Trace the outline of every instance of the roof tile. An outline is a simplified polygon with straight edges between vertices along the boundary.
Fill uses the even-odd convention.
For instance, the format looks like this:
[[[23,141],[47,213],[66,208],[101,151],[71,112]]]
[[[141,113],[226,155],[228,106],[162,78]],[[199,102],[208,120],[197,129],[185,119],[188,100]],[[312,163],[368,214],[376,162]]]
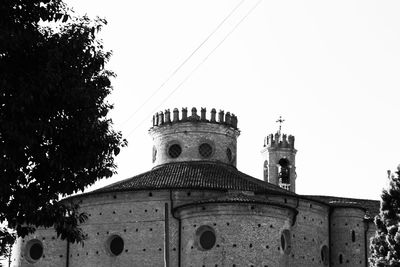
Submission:
[[[159,189],[202,189],[225,190],[234,190],[260,192],[264,191],[295,195],[295,194],[277,186],[252,177],[239,171],[235,168],[227,164],[202,161],[193,161],[189,162],[169,163],[157,167],[149,171],[130,178],[93,191],[92,193],[139,190],[150,189],[150,190]]]
[[[349,198],[340,197],[326,196],[310,196],[304,195],[304,197],[321,201],[331,206],[356,206],[353,204],[356,204],[366,209],[366,214],[372,218],[379,214],[380,208],[380,201],[378,200],[359,199]]]

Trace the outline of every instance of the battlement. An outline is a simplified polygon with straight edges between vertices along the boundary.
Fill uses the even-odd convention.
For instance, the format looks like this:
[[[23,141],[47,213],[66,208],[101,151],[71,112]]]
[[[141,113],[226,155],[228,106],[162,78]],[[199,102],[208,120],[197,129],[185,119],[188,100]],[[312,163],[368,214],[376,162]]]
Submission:
[[[291,135],[281,134],[280,132],[276,132],[278,133],[268,135],[264,140],[264,147],[273,148],[289,148],[294,149],[294,147],[295,137]]]
[[[156,113],[153,117],[152,123],[154,128],[155,127],[166,125],[170,125],[175,123],[188,122],[205,122],[210,123],[221,124],[237,129],[238,119],[233,113],[227,112],[226,113],[222,110],[218,111],[218,115],[215,108],[211,110],[209,118],[207,118],[206,113],[207,115],[206,108],[201,108],[200,115],[197,114],[197,108],[193,107],[189,116],[187,108],[182,108],[181,112],[176,108],[173,110],[172,115],[169,109],[162,111]]]

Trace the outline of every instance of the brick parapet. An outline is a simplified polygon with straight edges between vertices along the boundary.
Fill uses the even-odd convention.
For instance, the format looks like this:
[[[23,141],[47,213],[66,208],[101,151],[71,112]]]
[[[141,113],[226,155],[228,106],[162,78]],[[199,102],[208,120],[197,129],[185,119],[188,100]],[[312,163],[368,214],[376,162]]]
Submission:
[[[187,108],[182,108],[181,113],[176,107],[171,114],[170,109],[163,111],[158,112],[153,116],[152,125],[153,128],[168,125],[185,122],[204,122],[223,125],[232,128],[237,129],[238,121],[237,117],[233,113],[227,112],[226,113],[222,110],[220,110],[217,115],[216,109],[213,108],[210,113],[209,118],[207,118],[206,108],[201,108],[201,112],[199,116],[197,113],[197,110],[194,106],[191,110],[191,114],[189,116]]]

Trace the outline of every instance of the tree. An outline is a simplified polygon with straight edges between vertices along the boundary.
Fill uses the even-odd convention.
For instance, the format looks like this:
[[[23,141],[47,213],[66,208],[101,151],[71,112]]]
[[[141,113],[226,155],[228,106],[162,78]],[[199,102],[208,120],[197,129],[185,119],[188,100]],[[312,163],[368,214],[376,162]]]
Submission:
[[[9,233],[7,229],[3,228],[4,229],[0,229],[0,232],[1,230],[3,234],[4,235],[0,236],[0,260],[4,259],[8,260],[9,264],[11,262],[12,250],[12,246],[15,240],[15,235],[11,233]],[[0,262],[0,267],[3,266]]]
[[[126,143],[119,132],[113,130],[111,120],[106,117],[112,106],[106,100],[112,89],[110,79],[115,75],[104,68],[104,64],[109,60],[111,53],[104,50],[101,41],[95,37],[106,21],[99,18],[92,20],[85,16],[79,18],[60,0],[1,0],[0,5],[0,210],[0,223],[7,222],[9,227],[22,237],[35,231],[37,227],[54,227],[58,235],[72,242],[84,240],[84,235],[79,226],[86,219],[86,215],[79,212],[78,205],[70,201],[60,201],[60,197],[76,193],[100,179],[111,177],[116,168],[114,157]],[[0,229],[0,238],[8,235],[7,231]]]
[[[372,238],[371,247],[372,253],[370,259],[370,263],[374,266],[382,267],[385,266],[396,267],[400,266],[400,165],[395,175],[389,176],[390,182],[388,190],[383,190],[381,203],[380,214],[376,216],[375,221],[377,229],[376,235]]]

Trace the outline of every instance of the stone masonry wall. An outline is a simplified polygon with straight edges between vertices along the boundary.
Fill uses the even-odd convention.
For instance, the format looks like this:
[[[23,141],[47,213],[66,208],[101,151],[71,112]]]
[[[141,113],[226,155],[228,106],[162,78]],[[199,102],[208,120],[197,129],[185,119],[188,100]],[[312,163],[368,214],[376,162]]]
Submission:
[[[236,166],[236,159],[237,139],[238,131],[224,125],[201,122],[185,122],[178,125],[167,125],[163,126],[159,129],[155,129],[150,132],[154,141],[154,151],[155,149],[154,165],[157,165],[172,162],[187,161],[206,160],[222,162]],[[213,152],[210,158],[203,158],[199,153],[199,146],[203,143],[209,143],[213,148]],[[178,158],[171,158],[168,154],[168,148],[175,143],[181,145],[182,151]],[[231,151],[231,159],[230,161],[227,155],[227,151],[228,147]]]
[[[81,205],[83,210],[87,207],[89,218],[82,229],[89,234],[89,238],[85,243],[83,248],[78,245],[71,247],[70,260],[71,258],[71,266],[86,266],[90,265],[95,266],[164,266],[166,245],[164,241],[166,236],[165,227],[165,203],[168,207],[166,216],[170,217],[169,200],[169,195],[168,191],[144,191],[140,192],[135,192],[103,195],[99,196],[104,199],[91,198],[88,204],[85,199]],[[112,256],[106,246],[107,238],[116,233],[124,239],[124,250],[122,254],[118,256]]]
[[[347,267],[366,266],[365,256],[365,239],[364,210],[356,208],[344,207],[336,207],[331,214],[331,256],[331,266],[342,266]]]
[[[288,260],[288,266],[293,267],[301,267],[305,266],[309,267],[318,266],[329,266],[329,235],[328,222],[329,206],[312,201],[289,197],[275,196],[270,196],[269,199],[289,205],[296,208],[298,212],[295,223],[291,228],[291,236],[292,248]],[[325,262],[322,256],[322,250],[325,245],[328,253],[325,256]]]
[[[290,259],[290,266],[329,266],[329,239],[328,218],[329,208],[325,205],[320,204],[312,201],[300,200],[298,204],[298,210],[299,212],[297,216],[296,222],[293,228],[293,248]],[[323,259],[322,252],[324,245],[328,251],[328,252]]]
[[[89,237],[83,244],[70,244],[69,256],[67,253],[67,242],[57,239],[54,229],[40,229],[33,235],[18,240],[12,266],[66,266],[68,256],[69,267],[84,266],[108,267],[117,266],[180,266],[209,266],[264,266],[275,267],[360,266],[365,266],[365,230],[368,225],[367,240],[374,234],[375,228],[372,222],[368,224],[363,220],[364,210],[355,208],[335,208],[331,216],[331,232],[329,236],[329,207],[310,200],[279,196],[268,196],[269,200],[280,202],[283,206],[247,203],[221,204],[201,204],[179,208],[177,214],[172,214],[173,205],[180,205],[224,194],[218,191],[188,190],[171,191],[168,190],[112,193],[82,196],[75,200],[82,200],[80,208],[88,213],[89,218],[82,228]],[[215,232],[216,242],[211,250],[199,250],[197,230],[204,226],[210,227]],[[26,244],[32,240],[38,240],[43,244],[44,252],[42,258],[37,263],[29,263],[26,258]],[[117,256],[111,255],[109,247],[109,237],[117,235],[123,239],[124,245],[122,253]],[[322,255],[324,245],[328,247],[325,256],[325,260],[331,253],[331,263],[325,261]],[[287,205],[298,210],[296,218],[294,211],[283,205]],[[285,232],[285,247],[282,246],[282,237]]]
[[[13,250],[12,266],[65,266],[67,257],[66,252],[67,242],[62,240],[58,239],[55,231],[52,227],[48,229],[38,229],[33,235],[27,236],[24,238],[18,238]],[[38,240],[42,243],[44,251],[42,258],[39,262],[33,264],[28,262],[27,258],[27,252],[25,248],[27,244],[30,240]]]
[[[176,266],[177,253],[175,244],[165,243],[167,234],[169,241],[177,243],[176,229],[177,225],[170,212],[169,191],[144,191],[140,192],[135,192],[104,194],[82,197],[81,210],[87,212],[89,217],[82,228],[88,237],[83,244],[70,244],[69,267],[92,266],[164,266],[167,254],[170,259],[171,266]],[[24,260],[24,241],[22,241],[20,257],[15,266],[66,266],[66,242],[54,238],[55,230],[51,228],[47,230],[38,230],[34,236],[28,236],[27,240],[34,238],[41,240],[44,246],[44,255],[37,263],[31,264]],[[118,235],[123,239],[124,245],[122,253],[116,257],[112,255],[106,241],[113,235]],[[165,217],[168,217],[168,227],[165,226]]]
[[[281,242],[282,230],[290,228],[290,220],[293,215],[292,211],[286,208],[256,204],[242,203],[237,203],[233,204],[217,204],[203,205],[182,211],[180,215],[182,222],[181,230],[182,232],[182,266],[267,266],[272,267],[287,266],[285,258],[288,256],[282,251]],[[196,233],[198,229],[205,226],[210,227],[215,231],[216,239],[216,244],[209,250],[203,250],[199,247]]]
[[[81,210],[88,214],[88,219],[82,226],[83,231],[88,235],[88,239],[84,241],[84,247],[80,244],[70,244],[69,252],[69,266],[106,266],[178,266],[179,250],[179,221],[172,216],[171,197],[175,205],[220,195],[222,192],[212,191],[179,190],[174,192],[167,190],[121,192],[83,196],[74,200],[80,203]],[[18,240],[13,261],[13,266],[66,266],[67,256],[67,242],[56,238],[56,234],[53,228],[37,230],[34,235]],[[29,263],[24,257],[27,241],[37,239],[43,243],[44,255],[37,263]],[[110,253],[107,241],[113,235],[119,235],[124,240],[124,250],[120,255],[114,256]]]

